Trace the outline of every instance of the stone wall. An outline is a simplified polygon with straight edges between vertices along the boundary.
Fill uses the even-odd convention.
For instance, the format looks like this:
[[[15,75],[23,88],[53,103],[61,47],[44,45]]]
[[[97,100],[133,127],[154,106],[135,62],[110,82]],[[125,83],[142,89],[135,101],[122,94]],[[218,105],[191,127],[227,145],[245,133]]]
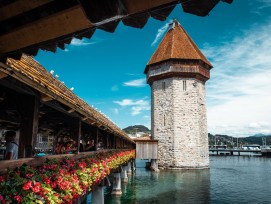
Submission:
[[[152,85],[152,134],[154,139],[158,139],[158,159],[159,167],[166,168],[203,168],[208,167],[209,163],[208,141],[206,113],[205,94],[205,87],[204,83],[192,78],[173,78],[154,81]],[[186,83],[186,89],[184,87]]]

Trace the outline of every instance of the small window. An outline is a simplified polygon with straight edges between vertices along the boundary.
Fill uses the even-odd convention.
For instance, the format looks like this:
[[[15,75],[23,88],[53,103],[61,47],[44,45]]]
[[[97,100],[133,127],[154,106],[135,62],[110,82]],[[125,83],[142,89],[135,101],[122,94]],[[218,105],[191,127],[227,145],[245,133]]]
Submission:
[[[165,114],[163,119],[164,127],[166,124],[166,119]]]
[[[162,90],[165,91],[165,82],[163,80],[162,85]]]
[[[186,84],[186,80],[184,80],[183,83],[183,91],[186,91],[186,87],[187,89]]]

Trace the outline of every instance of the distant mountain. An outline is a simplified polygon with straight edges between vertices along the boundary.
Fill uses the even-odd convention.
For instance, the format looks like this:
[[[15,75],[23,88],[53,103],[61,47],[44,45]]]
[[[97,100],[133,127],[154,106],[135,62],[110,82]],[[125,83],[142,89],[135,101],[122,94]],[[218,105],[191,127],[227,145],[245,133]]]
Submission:
[[[255,135],[249,137],[262,137],[271,136],[271,135],[267,135],[260,133],[259,134],[255,134]]]
[[[123,129],[123,131],[127,133],[128,134],[135,134],[135,132],[140,132],[149,133],[150,131],[148,128],[143,125],[135,125],[133,126],[129,126]]]
[[[213,144],[222,145],[226,145],[229,147],[236,147],[237,139],[236,137],[234,137],[226,135],[213,135],[209,133],[208,132],[209,141],[209,145],[215,145]],[[258,134],[256,134],[260,136],[253,136],[238,138],[238,143],[239,145],[242,144],[255,144],[262,145],[263,142],[262,139],[263,136],[261,136]],[[271,137],[270,135],[266,135],[264,136],[266,139],[266,145],[271,145]]]

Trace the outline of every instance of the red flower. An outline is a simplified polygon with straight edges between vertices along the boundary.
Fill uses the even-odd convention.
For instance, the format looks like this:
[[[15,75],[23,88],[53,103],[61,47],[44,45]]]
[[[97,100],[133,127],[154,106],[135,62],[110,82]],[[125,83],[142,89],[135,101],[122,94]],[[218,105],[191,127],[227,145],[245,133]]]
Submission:
[[[23,186],[23,190],[29,190],[32,186],[32,181],[30,181],[26,182]]]
[[[39,182],[36,182],[34,186],[33,185],[32,190],[35,194],[36,193],[40,192],[40,188],[41,186]]]
[[[22,199],[20,195],[16,195],[15,197],[14,195],[15,200],[19,202],[20,204],[22,201]]]
[[[51,181],[49,177],[46,177],[43,179],[46,184],[50,185]]]
[[[0,176],[0,182],[3,182],[4,181],[4,177],[2,176]]]
[[[30,178],[35,174],[26,174],[26,178]]]

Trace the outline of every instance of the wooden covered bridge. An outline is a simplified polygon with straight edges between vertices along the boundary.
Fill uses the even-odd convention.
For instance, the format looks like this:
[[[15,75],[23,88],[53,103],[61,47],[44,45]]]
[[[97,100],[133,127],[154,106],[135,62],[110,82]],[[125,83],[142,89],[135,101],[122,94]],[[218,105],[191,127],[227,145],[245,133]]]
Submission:
[[[17,133],[16,141],[19,147],[18,156],[19,160],[4,160],[0,161],[0,181],[5,183],[0,188],[0,199],[10,200],[13,203],[17,197],[20,202],[27,203],[36,198],[31,197],[33,189],[29,187],[29,191],[25,198],[20,197],[26,193],[19,195],[15,194],[25,188],[30,181],[30,186],[39,184],[39,190],[36,195],[40,195],[41,191],[48,189],[54,190],[58,196],[54,198],[43,195],[42,199],[55,199],[56,202],[63,202],[67,201],[76,202],[80,202],[85,195],[87,190],[93,189],[93,193],[96,203],[100,203],[103,198],[103,185],[105,185],[105,176],[113,172],[114,179],[113,194],[120,194],[120,186],[121,178],[127,179],[127,174],[131,169],[130,161],[135,158],[135,142],[123,131],[108,118],[90,106],[76,95],[30,56],[22,55],[20,60],[9,58],[6,64],[0,62],[0,138],[3,142],[3,136],[6,130],[13,130]],[[64,153],[56,155],[55,150],[57,142],[70,140],[74,141],[75,149],[68,154]],[[77,195],[66,198],[69,194],[66,189],[64,194],[60,183],[54,184],[58,179],[62,179],[61,175],[66,175],[67,181],[71,186],[70,191],[78,190]],[[92,140],[94,141],[95,151],[89,152],[79,152],[80,140],[83,145]],[[16,191],[12,197],[5,195],[6,193],[10,195],[9,187]],[[72,184],[71,177],[77,176],[78,183]],[[48,172],[44,175],[51,175],[49,179],[51,183],[46,183],[47,176],[41,176],[44,172]],[[87,180],[79,180],[83,173],[88,178]],[[20,177],[13,177],[16,172],[20,172]],[[57,171],[52,174],[52,170],[52,164]],[[24,180],[21,184],[13,178]],[[53,189],[55,185],[58,185],[57,190]],[[41,152],[44,156],[40,157]]]
[[[99,142],[102,149],[125,149],[127,148],[132,149],[135,143],[116,125],[113,122],[90,106],[76,95],[62,83],[31,57],[24,55],[20,60],[8,59],[7,64],[0,64],[0,112],[0,128],[3,130],[7,129],[18,131],[19,158],[31,157],[38,152],[45,152],[49,153],[53,152],[56,142],[61,140],[74,139],[79,150],[80,139],[84,142],[94,140],[96,148]]]

